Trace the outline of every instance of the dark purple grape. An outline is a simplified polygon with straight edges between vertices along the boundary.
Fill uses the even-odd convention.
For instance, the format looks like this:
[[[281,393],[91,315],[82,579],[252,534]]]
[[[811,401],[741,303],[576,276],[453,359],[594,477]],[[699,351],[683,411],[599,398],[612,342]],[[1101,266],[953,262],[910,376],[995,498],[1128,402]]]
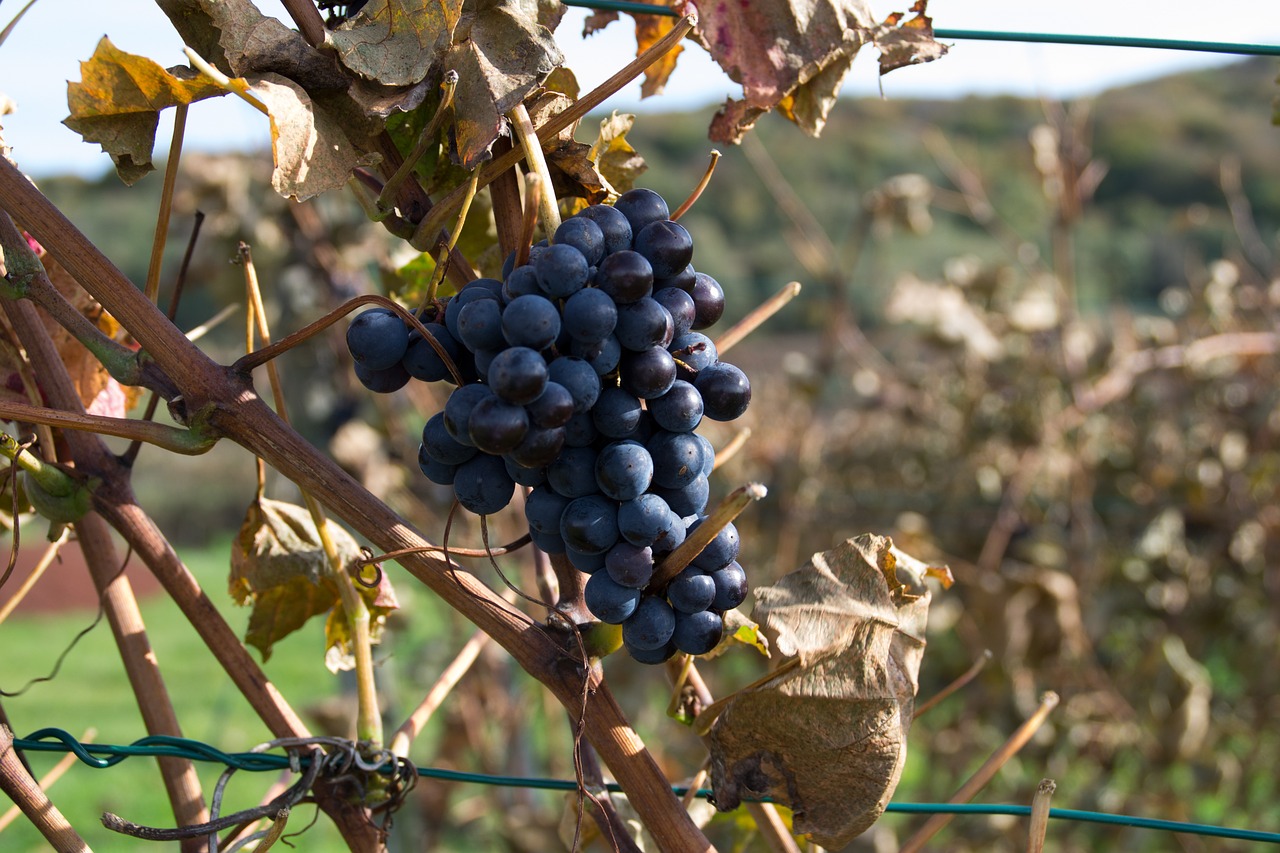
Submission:
[[[637,235],[645,226],[654,221],[668,220],[670,215],[669,207],[661,195],[647,188],[635,188],[623,193],[615,202],[614,209],[624,215],[630,224],[633,235]]]
[[[463,507],[476,514],[485,515],[496,513],[508,505],[514,493],[514,482],[507,473],[502,458],[481,453],[457,467],[453,485],[456,496]]]
[[[579,212],[575,218],[589,219],[597,224],[603,234],[605,242],[605,254],[612,254],[619,251],[631,248],[632,238],[631,226],[625,215],[614,207],[607,205],[592,205]]]
[[[626,646],[628,653],[636,662],[647,665],[656,665],[664,663],[675,655],[678,650],[674,642],[668,640],[666,644],[656,649],[638,649],[630,646]]]
[[[548,372],[546,364],[539,352],[524,346],[514,346],[497,354],[491,362],[487,371],[488,384],[503,401],[516,405],[527,405],[540,397],[548,383]]]
[[[737,607],[745,600],[748,590],[748,585],[746,573],[738,563],[735,561],[722,568],[710,574],[716,588],[716,594],[711,606],[714,610],[722,612]]]
[[[669,350],[677,362],[678,374],[679,378],[688,382],[694,382],[698,373],[704,368],[716,363],[718,359],[718,352],[713,341],[708,337],[698,332],[689,332],[673,341]]]
[[[692,559],[691,564],[708,572],[717,571],[735,560],[740,549],[740,537],[735,525],[728,523],[702,551]],[[690,535],[704,523],[706,519],[698,519],[688,530]]]
[[[401,362],[397,361],[391,367],[381,370],[370,370],[358,362],[354,364],[354,371],[357,378],[365,388],[375,393],[393,393],[406,385],[410,379],[410,375]]]
[[[606,244],[604,232],[597,223],[586,217],[575,216],[562,222],[555,232],[553,243],[573,246],[583,255],[590,267],[598,264],[606,254]]]
[[[606,376],[614,371],[619,365],[622,353],[622,347],[615,336],[610,335],[600,342],[592,344],[586,344],[577,341],[573,341],[570,348],[572,355],[586,361],[598,376]]]
[[[646,444],[653,460],[654,468],[653,483],[660,487],[677,489],[685,487],[704,471],[703,446],[693,433],[674,433],[663,430],[655,434]]]
[[[639,398],[620,388],[608,387],[601,391],[599,398],[591,412],[595,427],[602,435],[616,439],[628,438],[640,424],[643,411]]]
[[[709,495],[709,484],[707,478],[700,475],[683,488],[675,489],[655,488],[653,491],[664,499],[675,513],[683,518],[701,514],[705,511]]]
[[[664,500],[656,494],[645,493],[632,500],[621,503],[618,513],[618,523],[621,536],[627,541],[637,546],[650,546],[659,541],[669,522],[671,510]]]
[[[540,550],[548,554],[562,554],[567,552],[567,547],[563,540],[559,535],[534,531],[530,531],[530,535],[534,545]]]
[[[571,548],[566,548],[566,553],[570,563],[582,573],[593,574],[604,568],[605,564],[605,554],[584,554]]]
[[[455,478],[457,466],[439,461],[430,456],[426,448],[420,446],[418,460],[421,471],[430,481],[439,485],[452,485]]]
[[[409,332],[403,320],[394,312],[386,308],[374,308],[361,313],[352,322],[346,332],[347,347],[355,363],[371,374],[390,369],[400,362],[406,351],[409,341]]]
[[[678,223],[668,220],[658,220],[650,223],[637,232],[633,239],[633,249],[649,259],[655,280],[670,278],[680,273],[691,263],[693,255],[693,241],[687,230]]]
[[[634,351],[642,351],[654,346],[665,347],[671,343],[674,335],[674,321],[670,313],[652,297],[645,297],[632,303],[617,306],[616,327],[614,333],[623,348]]]
[[[566,445],[573,447],[586,447],[592,445],[600,435],[596,429],[590,412],[581,412],[573,415],[565,425],[566,437]]]
[[[702,397],[695,386],[686,381],[677,379],[666,393],[659,397],[648,401],[648,410],[660,427],[671,432],[692,432],[702,419],[704,406]]]
[[[457,441],[465,445],[474,446],[469,433],[469,420],[474,407],[483,400],[495,396],[491,388],[480,384],[468,384],[455,389],[447,400],[444,410],[444,425],[451,436]]]
[[[490,299],[477,299],[463,306],[458,316],[457,324],[459,337],[463,344],[474,353],[484,350],[497,351],[507,346],[502,329],[502,307],[496,298]]]
[[[654,471],[653,460],[644,446],[634,442],[620,441],[605,446],[598,455],[595,466],[595,475],[600,491],[614,500],[623,501],[633,500],[645,492],[652,480]]]
[[[572,245],[564,244],[553,244],[540,253],[534,265],[540,286],[545,293],[556,298],[564,298],[581,289],[587,282],[591,265],[580,251]]]
[[[558,458],[547,466],[548,482],[553,489],[568,498],[578,498],[598,493],[598,488],[595,476],[595,463],[598,451],[591,447],[570,447],[563,448]]]
[[[525,438],[529,425],[528,417],[523,407],[507,403],[494,395],[478,402],[471,412],[468,422],[468,433],[474,446],[488,454],[501,455],[514,449]]]
[[[652,595],[644,595],[634,613],[623,624],[623,639],[628,648],[643,650],[650,650],[662,647],[672,638],[675,626],[675,613],[665,599]]]
[[[620,586],[611,579],[607,572],[595,571],[587,581],[584,590],[584,601],[591,612],[597,619],[608,624],[622,624],[635,612],[641,598],[640,590]]]
[[[605,557],[605,568],[611,578],[620,585],[641,590],[647,586],[654,573],[654,562],[651,548],[638,546],[625,541],[619,541],[609,549]]]
[[[677,377],[677,365],[672,355],[665,349],[660,346],[655,346],[641,352],[624,352],[619,368],[619,375],[622,387],[639,398],[647,400],[658,398],[670,391]]]
[[[623,250],[607,256],[598,267],[596,275],[597,286],[620,305],[634,302],[650,294],[653,287],[653,271],[650,262],[638,253],[630,250]]]
[[[560,334],[561,320],[558,308],[551,300],[539,295],[518,296],[502,310],[501,331],[505,343],[511,346],[521,346],[540,351],[550,346]]]
[[[502,457],[508,473],[516,484],[532,488],[546,484],[546,473],[545,468],[528,468],[521,465],[511,458],[508,453]]]
[[[505,303],[509,303],[520,296],[527,295],[541,295],[542,291],[537,279],[536,272],[532,265],[526,264],[513,270],[506,276],[501,297]]]
[[[715,324],[723,315],[725,304],[725,297],[723,289],[719,283],[712,277],[703,273],[697,273],[695,283],[691,294],[694,300],[696,308],[696,316],[692,327],[695,331],[707,328]]]
[[[698,374],[695,385],[703,400],[705,415],[713,420],[728,421],[735,419],[744,413],[751,401],[751,387],[748,379],[742,371],[734,365],[723,362],[719,362],[702,369]]]
[[[562,356],[552,361],[548,367],[549,380],[565,387],[571,393],[576,413],[589,412],[595,405],[601,391],[601,385],[599,377],[591,365],[582,359],[570,356]]]
[[[480,282],[483,280],[476,280],[463,287],[457,294],[448,301],[445,312],[445,324],[451,335],[457,340],[463,341],[458,324],[462,309],[472,302],[487,299],[499,300],[500,298]]]
[[[544,428],[535,426],[530,426],[521,442],[506,455],[524,468],[542,469],[554,462],[559,456],[565,444],[563,427]]]
[[[710,652],[720,641],[723,635],[723,619],[715,613],[704,610],[696,613],[676,613],[672,639],[679,650],[691,655],[701,655]]]
[[[606,552],[615,545],[618,539],[617,518],[617,504],[597,494],[592,494],[572,500],[566,507],[561,517],[560,534],[567,546],[585,554],[597,554]]]
[[[672,317],[673,323],[672,340],[678,339],[690,331],[696,316],[696,306],[691,296],[683,290],[672,287],[664,287],[655,290],[652,298],[664,307]]]
[[[680,572],[670,583],[667,588],[668,601],[676,612],[690,614],[707,610],[714,600],[716,589],[713,579],[703,571],[690,565]]]
[[[574,402],[571,393],[562,384],[548,381],[540,395],[525,406],[533,423],[540,427],[547,428],[564,426],[574,414]]]
[[[432,459],[452,465],[457,465],[470,459],[479,451],[473,446],[465,445],[457,441],[448,431],[444,421],[444,413],[438,412],[429,419],[422,430],[422,445]]]
[[[655,280],[655,290],[669,287],[676,288],[687,293],[692,293],[695,282],[696,272],[691,263],[682,270],[678,272],[673,276]]]
[[[532,488],[525,500],[525,516],[531,529],[541,532],[559,534],[561,516],[571,500],[561,495],[547,485]]]
[[[618,318],[618,308],[610,296],[596,287],[588,287],[577,292],[566,300],[562,309],[563,325],[573,340],[586,344],[598,343],[614,332]]]
[[[445,362],[435,348],[415,330],[409,336],[409,343],[401,362],[409,374],[416,379],[429,382],[446,380],[453,381],[453,376]],[[429,323],[424,326],[432,337],[440,346],[456,366],[463,348],[453,337],[442,323]]]

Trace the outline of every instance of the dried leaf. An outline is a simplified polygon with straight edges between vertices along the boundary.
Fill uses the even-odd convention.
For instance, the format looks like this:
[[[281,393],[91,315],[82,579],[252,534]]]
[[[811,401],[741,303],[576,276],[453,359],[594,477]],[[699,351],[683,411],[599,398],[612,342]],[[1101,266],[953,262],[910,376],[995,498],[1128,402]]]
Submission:
[[[677,24],[680,19],[670,16],[634,14],[636,25],[637,57],[667,35]],[[684,48],[678,44],[646,69],[641,88],[642,98],[662,93],[677,64],[677,60]],[[670,0],[662,0],[652,4],[667,7],[674,5]]]
[[[709,652],[701,656],[708,659],[717,657],[729,650],[733,646],[741,644],[753,648],[766,658],[770,657],[769,641],[759,626],[741,613],[737,608],[726,611],[723,615],[724,625],[724,635],[721,641]]]
[[[349,140],[341,124],[316,105],[301,86],[280,75],[269,74],[250,78],[250,91],[269,109],[274,167],[271,184],[278,194],[304,201],[326,191],[344,186],[354,168],[378,162],[376,157],[362,152]]]
[[[615,111],[610,117],[601,121],[599,134],[591,147],[590,157],[595,162],[600,173],[617,194],[633,188],[637,179],[648,167],[644,160],[631,145],[626,137],[634,125],[635,116],[630,114],[619,114]]]
[[[89,142],[100,144],[113,161],[122,180],[130,185],[154,169],[152,155],[160,110],[179,104],[188,104],[201,99],[226,94],[223,90],[202,76],[188,78],[177,75],[189,69],[166,70],[152,60],[119,50],[104,36],[89,60],[81,63],[81,82],[68,82],[67,98],[70,116],[62,122]]]
[[[330,612],[326,620],[325,629],[326,652],[325,657],[326,666],[331,672],[348,671],[356,667],[352,648],[350,623],[344,606],[340,602]],[[372,587],[357,583],[355,587],[364,599],[370,618],[370,639],[374,645],[381,641],[388,615],[400,606],[387,576],[384,572],[379,578],[379,583]]]
[[[915,16],[903,22],[904,13],[892,13],[877,30],[874,36],[875,43],[880,52],[880,72],[882,76],[900,67],[932,61],[946,54],[950,48],[934,40],[932,19],[926,15],[928,0],[916,0],[910,11]]]
[[[476,0],[475,5],[467,4],[454,34],[454,42],[442,62],[443,69],[456,71],[460,76],[455,98],[457,152],[462,166],[468,170],[489,157],[491,146],[503,131],[505,114],[531,94],[564,58],[549,31],[538,22],[537,5],[529,0]]]
[[[618,11],[600,10],[595,10],[585,19],[582,33],[582,37],[585,38],[593,34],[602,30],[610,24],[619,19],[620,15]]]
[[[901,582],[889,538],[864,534],[820,555],[773,586],[756,590],[754,617],[772,639],[774,647],[795,661],[775,678],[730,698],[710,730],[711,772],[717,805],[723,810],[735,808],[743,797],[772,797],[794,809],[796,830],[825,847],[841,848],[874,822],[890,799],[904,765],[930,595],[906,569]]]
[[[357,15],[326,35],[326,43],[335,49],[343,64],[361,76],[387,86],[409,86],[421,82],[451,43],[462,12],[462,0],[372,0]]]
[[[333,608],[338,602],[338,591],[330,575],[330,567],[311,516],[303,506],[263,498],[250,505],[232,548],[229,590],[234,600],[241,605],[252,604],[253,608],[245,640],[259,649],[265,659],[269,658],[273,644],[299,628],[310,618]],[[340,525],[327,520],[327,528],[344,566],[349,570],[358,565],[362,557],[358,544]]]
[[[589,204],[597,203],[617,194],[600,173],[592,155],[593,147],[575,140],[574,135],[577,126],[576,122],[552,139],[540,139],[548,165],[556,195],[558,199],[582,198]],[[527,107],[534,126],[545,124],[551,117],[568,109],[573,103],[572,98],[553,91],[542,91]]]

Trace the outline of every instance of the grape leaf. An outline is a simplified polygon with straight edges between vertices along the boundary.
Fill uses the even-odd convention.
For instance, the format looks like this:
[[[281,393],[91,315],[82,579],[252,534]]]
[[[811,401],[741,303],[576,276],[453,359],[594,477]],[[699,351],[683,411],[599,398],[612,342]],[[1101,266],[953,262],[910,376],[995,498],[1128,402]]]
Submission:
[[[376,163],[377,156],[362,152],[348,139],[343,126],[325,110],[317,107],[303,88],[287,78],[274,74],[248,77],[251,93],[265,104],[269,110],[274,167],[271,186],[281,195],[304,201],[323,192],[344,186],[354,167]]]
[[[660,94],[664,91],[666,84],[676,67],[678,58],[684,48],[678,43],[645,70],[645,77],[640,89],[642,98]],[[637,56],[667,35],[676,25],[679,19],[670,16],[634,14],[636,26]],[[674,5],[670,0],[662,0],[652,5],[669,6]]]
[[[618,194],[633,188],[637,179],[648,167],[643,158],[639,155],[626,138],[635,124],[635,116],[631,114],[619,114],[615,111],[610,117],[601,120],[599,133],[591,148],[590,155],[602,175]]]
[[[179,104],[188,104],[201,99],[225,94],[224,90],[200,75],[191,76],[188,68],[166,70],[152,60],[120,50],[104,37],[99,42],[91,58],[81,64],[81,82],[68,82],[67,96],[70,116],[62,123],[82,136],[86,142],[97,143],[110,155],[122,180],[131,185],[154,169],[152,154],[160,110]]]
[[[357,15],[326,35],[326,43],[335,49],[343,64],[361,76],[388,86],[413,85],[423,80],[441,55],[449,46],[462,12],[462,0],[372,0]]]
[[[915,16],[904,21],[904,13],[892,13],[875,33],[875,43],[880,52],[880,68],[882,76],[898,68],[931,61],[948,53],[948,47],[937,42],[933,36],[932,20],[926,13],[928,0],[917,0],[910,10]]]
[[[578,122],[574,123],[552,138],[540,138],[556,195],[558,199],[582,198],[589,204],[598,203],[615,193],[602,176],[592,155],[592,146],[577,141],[574,137]],[[536,126],[542,125],[555,115],[569,109],[574,102],[570,97],[554,91],[543,91],[527,104],[531,121]]]
[[[299,628],[314,616],[327,611],[341,611],[339,594],[315,526],[307,509],[297,505],[263,498],[254,501],[250,506],[232,548],[229,590],[234,600],[241,605],[253,604],[245,641],[262,651],[264,661],[269,658],[274,644]],[[359,546],[347,531],[329,519],[325,525],[346,569],[352,572],[362,559]],[[382,615],[396,607],[394,594],[384,576],[379,587],[373,591],[356,584],[372,605],[376,599]]]
[[[329,612],[325,626],[326,655],[325,662],[331,672],[348,671],[355,668],[350,623],[344,606],[340,602]],[[363,598],[370,612],[370,639],[374,645],[381,641],[386,622],[386,617],[399,606],[395,593],[385,573],[381,573],[377,584],[372,587],[357,583],[356,588]]]
[[[756,604],[753,614],[779,652],[792,660],[777,676],[729,698],[709,731],[711,777],[719,809],[733,810],[744,797],[772,797],[794,809],[795,830],[827,848],[842,848],[876,820],[890,799],[905,761],[907,735],[912,717],[930,595],[924,584],[895,558],[889,538],[867,534],[820,555],[773,586],[755,590]]]
[[[549,31],[539,23],[537,4],[529,0],[477,0],[464,4],[463,14],[454,33],[454,41],[442,61],[442,68],[455,71],[460,75],[455,100],[457,154],[463,168],[470,169],[489,157],[491,146],[504,129],[504,115],[532,93],[564,58]]]

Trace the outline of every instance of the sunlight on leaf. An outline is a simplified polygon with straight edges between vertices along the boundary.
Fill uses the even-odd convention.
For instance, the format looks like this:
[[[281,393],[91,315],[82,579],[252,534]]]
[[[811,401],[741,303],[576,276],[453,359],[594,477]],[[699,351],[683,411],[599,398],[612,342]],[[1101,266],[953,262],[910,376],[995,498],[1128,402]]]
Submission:
[[[711,772],[717,805],[723,810],[735,808],[743,798],[772,797],[796,810],[795,829],[825,847],[841,848],[876,821],[891,797],[904,764],[931,593],[893,554],[889,538],[866,534],[822,554],[770,587],[757,589],[753,614],[779,653],[798,662],[774,678],[731,697],[710,730]]]
[[[413,85],[424,79],[450,44],[462,10],[462,0],[372,0],[353,18],[326,35],[326,43],[334,48],[344,65],[364,77],[386,86]]]

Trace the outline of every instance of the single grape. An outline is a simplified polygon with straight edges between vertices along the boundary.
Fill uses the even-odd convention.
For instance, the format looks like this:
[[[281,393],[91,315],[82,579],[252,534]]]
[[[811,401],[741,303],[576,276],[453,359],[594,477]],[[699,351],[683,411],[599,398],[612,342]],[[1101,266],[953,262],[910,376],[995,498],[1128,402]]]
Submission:
[[[474,352],[485,350],[496,351],[504,348],[508,345],[502,334],[502,309],[498,299],[476,299],[464,306],[459,313],[457,322],[459,338],[467,348]]]
[[[418,460],[421,471],[430,481],[439,485],[452,485],[455,478],[456,470],[458,466],[438,461],[430,456],[425,447],[419,447]]]
[[[674,321],[670,313],[661,304],[651,297],[646,296],[634,302],[616,307],[616,328],[614,332],[623,348],[632,351],[642,351],[655,346],[665,347],[672,342],[674,331]]]
[[[477,449],[473,446],[464,445],[452,437],[445,424],[443,412],[438,412],[429,419],[422,430],[422,445],[431,458],[447,464],[456,465],[466,461],[476,455]]]
[[[687,529],[683,519],[675,510],[669,508],[666,523],[653,546],[656,555],[668,553],[684,542],[687,535]]]
[[[585,554],[572,548],[567,548],[566,553],[570,563],[581,572],[587,574],[593,574],[604,568],[606,555],[602,553],[598,554]]]
[[[702,475],[709,477],[714,469],[715,465],[715,450],[710,441],[700,434],[694,433],[703,449]]]
[[[540,351],[550,346],[560,334],[561,322],[559,311],[553,302],[541,295],[524,295],[516,298],[506,306],[502,313],[501,323],[502,335],[506,344],[525,347]]]
[[[675,339],[669,349],[677,363],[679,378],[689,382],[694,382],[697,375],[702,369],[716,363],[718,359],[718,352],[713,341],[708,337],[698,332],[690,332]]]
[[[564,447],[558,458],[547,466],[548,481],[553,489],[568,498],[576,498],[596,494],[598,490],[595,474],[596,449],[589,447]]]
[[[504,303],[509,303],[520,296],[527,295],[542,295],[542,291],[537,279],[536,272],[530,263],[512,270],[505,278],[502,293],[502,299]]]
[[[614,207],[607,205],[592,205],[579,212],[575,218],[589,219],[597,224],[604,236],[606,255],[631,248],[632,238],[631,226],[625,215]]]
[[[640,590],[621,586],[612,580],[606,572],[596,571],[586,582],[584,590],[584,601],[591,612],[597,619],[608,624],[622,624],[635,612],[641,598]]]
[[[564,426],[574,414],[574,403],[571,393],[560,383],[548,381],[542,393],[534,400],[525,405],[533,423],[544,428]]]
[[[522,465],[512,459],[510,454],[504,454],[503,459],[507,471],[515,483],[531,488],[546,484],[546,468],[529,468]]]
[[[691,263],[693,255],[693,241],[687,230],[678,223],[668,220],[653,221],[645,226],[633,237],[633,248],[649,260],[652,267],[655,280],[669,278],[680,273]]]
[[[720,641],[723,635],[723,619],[715,613],[706,610],[694,613],[676,613],[672,639],[679,650],[691,655],[701,655],[710,652]]]
[[[703,273],[697,273],[692,293],[696,308],[696,316],[692,328],[696,330],[707,328],[715,324],[723,315],[725,304],[725,297],[723,289],[719,283],[712,277]]]
[[[489,387],[476,383],[462,386],[454,390],[447,401],[444,410],[444,425],[451,436],[462,445],[475,446],[469,435],[469,420],[474,407],[480,402],[495,395]]]
[[[453,376],[445,362],[435,348],[415,330],[410,333],[408,346],[401,360],[402,365],[412,377],[421,381],[431,382],[446,380],[453,381]],[[424,326],[456,366],[463,348],[452,336],[444,325],[436,323],[429,323]]]
[[[410,379],[410,375],[401,362],[397,361],[391,367],[381,370],[370,370],[357,361],[354,365],[354,371],[357,378],[365,388],[375,393],[393,393],[406,385]]]
[[[597,286],[619,304],[625,304],[634,302],[650,294],[653,287],[653,271],[650,262],[638,253],[630,250],[624,250],[608,255],[598,266],[596,276]]]
[[[561,517],[560,534],[568,546],[585,554],[597,554],[606,552],[616,544],[618,538],[617,517],[617,503],[596,494],[576,498],[567,505]]]
[[[348,328],[346,334],[347,347],[354,361],[371,373],[390,369],[402,359],[409,344],[409,332],[402,319],[394,312],[386,308],[374,308],[357,315]]]
[[[699,371],[695,384],[697,390],[702,396],[706,416],[716,421],[729,421],[735,419],[744,413],[751,401],[751,387],[748,379],[742,371],[734,365],[723,362],[718,362]]]
[[[468,433],[474,446],[488,454],[499,455],[510,452],[522,442],[529,428],[528,416],[523,407],[505,402],[496,396],[490,396],[478,402],[472,410],[468,422]]]
[[[665,662],[674,656],[678,649],[673,641],[669,641],[664,645],[656,649],[638,649],[626,645],[624,640],[624,646],[632,658],[639,663],[649,665],[657,665]]]
[[[592,410],[592,416],[595,427],[602,435],[616,439],[629,437],[639,425],[643,411],[640,401],[636,396],[616,387],[607,387],[602,390],[595,406]]]
[[[564,542],[558,534],[531,531],[530,535],[534,545],[547,554],[559,554],[566,553],[567,547]]]
[[[564,446],[564,427],[543,428],[531,425],[520,443],[506,455],[522,467],[534,469],[543,469],[557,460]]]
[[[641,399],[650,400],[660,397],[670,391],[677,377],[677,366],[675,360],[669,352],[660,346],[654,346],[641,352],[624,352],[619,368],[619,376],[623,388]]]
[[[618,321],[618,308],[610,296],[596,287],[587,287],[569,297],[565,302],[563,308],[563,325],[574,341],[589,344],[599,343],[613,333]]]
[[[577,341],[573,341],[570,348],[571,354],[587,362],[598,376],[606,376],[618,368],[622,352],[622,348],[616,337],[611,334],[599,343],[587,344]]]
[[[487,373],[489,385],[503,401],[516,405],[525,405],[533,402],[543,393],[548,383],[548,372],[546,363],[538,351],[524,346],[512,346],[496,355],[490,364]]]
[[[548,368],[549,380],[566,388],[572,396],[575,413],[586,413],[594,407],[601,392],[601,383],[598,375],[591,365],[582,359],[569,356],[560,356],[551,362]]]
[[[668,601],[676,612],[690,614],[707,610],[714,600],[716,589],[713,579],[703,571],[693,566],[687,566],[670,583],[667,588]]]
[[[508,505],[514,493],[514,482],[507,473],[502,458],[481,453],[457,467],[453,484],[456,497],[462,506],[475,514],[486,515],[496,513]]]
[[[572,246],[582,254],[590,267],[598,264],[606,254],[606,242],[604,232],[596,222],[586,217],[575,216],[562,222],[554,234],[553,243]]]
[[[652,298],[664,307],[673,319],[672,339],[676,340],[689,332],[696,317],[696,306],[691,296],[686,291],[673,287],[663,287],[658,290],[656,282]]]
[[[740,537],[735,525],[730,522],[718,532],[715,538],[692,560],[692,564],[708,572],[717,571],[735,560],[740,548]],[[691,534],[705,522],[705,518],[700,518],[687,530]]]
[[[655,280],[655,290],[669,287],[676,288],[689,294],[693,291],[696,278],[696,272],[692,264],[688,264],[684,269],[669,277]]]
[[[462,309],[473,301],[490,299],[499,300],[500,298],[477,280],[472,282],[465,286],[453,297],[447,303],[445,313],[445,324],[448,330],[455,340],[462,341],[458,323]]]
[[[652,481],[654,469],[653,460],[644,446],[634,442],[620,441],[605,446],[598,455],[595,466],[595,475],[600,491],[612,499],[620,501],[630,501],[644,493]]]
[[[748,583],[746,574],[740,564],[734,561],[726,566],[710,574],[716,588],[716,593],[711,608],[721,612],[737,607],[745,600],[748,590]]]
[[[540,286],[547,295],[557,298],[567,297],[582,288],[587,282],[591,265],[581,251],[569,244],[553,244],[541,253],[534,264]]]
[[[590,412],[581,412],[573,415],[565,425],[566,437],[566,445],[573,447],[589,447],[599,438],[599,433],[596,429]]]
[[[630,648],[642,650],[652,650],[664,646],[672,637],[675,627],[675,614],[669,604],[662,598],[654,595],[644,595],[641,599],[635,611],[623,624],[623,633],[624,643]]]
[[[638,546],[625,541],[619,541],[609,549],[605,557],[605,569],[613,580],[620,585],[637,589],[643,589],[648,585],[654,571],[654,562],[651,548]]]
[[[531,529],[542,532],[552,532],[559,533],[561,517],[570,500],[558,493],[547,485],[532,488],[525,499],[525,516]]]
[[[638,546],[651,546],[661,538],[671,515],[671,510],[664,500],[656,494],[645,493],[620,505],[618,513],[618,523],[621,536],[627,541]]]
[[[655,221],[668,220],[670,215],[669,207],[661,195],[647,188],[635,188],[623,193],[615,202],[614,209],[623,214],[630,224],[633,236],[637,234],[648,224]]]
[[[646,444],[654,463],[653,482],[660,487],[676,489],[683,488],[704,472],[703,447],[694,433],[674,433],[663,430],[656,433]]]
[[[673,511],[683,518],[704,513],[709,495],[709,484],[707,478],[700,475],[683,488],[675,489],[655,488],[653,491],[662,497],[669,504]]]
[[[648,410],[660,427],[671,432],[692,432],[702,419],[704,407],[702,395],[698,391],[695,386],[686,381],[677,379],[666,393],[657,398],[648,401]]]

